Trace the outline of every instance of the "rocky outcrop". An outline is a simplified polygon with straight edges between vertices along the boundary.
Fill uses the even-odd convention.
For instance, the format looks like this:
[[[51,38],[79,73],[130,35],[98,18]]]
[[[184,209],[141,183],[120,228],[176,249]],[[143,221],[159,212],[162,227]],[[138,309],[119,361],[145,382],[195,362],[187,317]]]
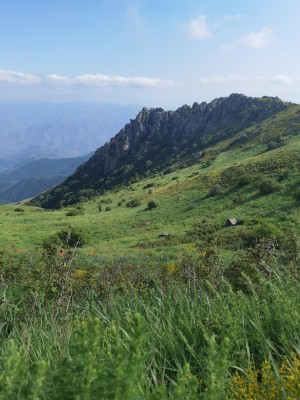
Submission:
[[[61,185],[37,199],[42,206],[49,207],[55,207],[72,203],[78,199],[78,192],[89,192],[106,189],[127,181],[135,175],[143,173],[148,169],[155,168],[156,171],[167,167],[167,158],[172,161],[172,157],[180,158],[184,148],[186,154],[189,150],[189,146],[196,146],[197,151],[202,151],[204,142],[216,140],[220,137],[245,128],[252,124],[257,123],[285,109],[289,105],[276,98],[269,97],[257,98],[248,97],[240,94],[233,94],[228,97],[216,99],[209,103],[195,103],[192,107],[185,105],[174,111],[165,111],[161,108],[148,109],[144,108],[138,113],[137,117],[129,122],[119,133],[103,146],[97,150],[91,159],[83,165]]]
[[[259,122],[286,108],[286,104],[277,98],[268,97],[260,98],[253,98],[238,94],[233,94],[226,98],[220,98],[213,100],[210,104],[204,103],[199,104],[195,103],[193,107],[184,106],[176,111],[165,111],[161,108],[151,109],[143,108],[136,118],[128,124],[108,143],[97,151],[94,157],[103,157],[105,161],[104,168],[104,174],[114,170],[117,166],[120,159],[127,154],[138,152],[144,141],[153,138],[158,133],[164,133],[174,138],[183,137],[187,139],[192,135],[203,135],[231,129],[240,129],[250,125],[253,121]]]

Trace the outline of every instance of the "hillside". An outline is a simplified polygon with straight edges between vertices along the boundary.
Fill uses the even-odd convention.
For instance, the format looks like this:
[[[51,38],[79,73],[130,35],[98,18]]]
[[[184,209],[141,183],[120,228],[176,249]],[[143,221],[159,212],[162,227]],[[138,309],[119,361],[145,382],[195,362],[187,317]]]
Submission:
[[[98,149],[90,160],[81,167],[61,185],[39,197],[33,202],[47,208],[57,208],[62,205],[69,205],[77,202],[79,198],[87,198],[113,188],[156,173],[167,173],[179,168],[183,168],[198,162],[208,166],[216,156],[216,150],[212,150],[214,146],[227,140],[231,139],[230,147],[244,145],[261,135],[257,124],[294,106],[283,102],[277,98],[252,98],[237,94],[233,94],[227,98],[216,99],[210,103],[195,103],[192,107],[184,106],[175,111],[165,111],[161,108],[149,110],[145,108],[108,143]]]
[[[236,399],[299,398],[299,357],[300,247],[299,210],[300,198],[300,106],[282,103],[277,99],[265,98],[257,101],[278,106],[279,111],[259,112],[261,120],[249,113],[246,121],[240,122],[238,115],[222,113],[209,122],[223,127],[224,120],[236,119],[237,129],[200,134],[203,148],[191,145],[192,139],[187,140],[184,154],[179,151],[177,160],[169,159],[161,158],[165,151],[157,146],[154,153],[150,151],[156,142],[150,138],[146,156],[157,157],[152,169],[136,175],[128,174],[124,185],[114,181],[93,191],[90,200],[83,190],[65,195],[66,184],[57,186],[65,199],[72,195],[80,203],[52,210],[24,204],[0,206],[0,288],[2,304],[3,376],[15,386],[5,386],[6,397],[18,398],[21,389],[23,398],[33,398],[37,392],[54,399],[67,399],[70,393],[81,396],[92,393],[91,398],[108,397],[115,398],[116,388],[121,388],[117,398],[168,399]],[[151,132],[155,125],[149,116],[166,115],[162,110],[145,110],[121,132]],[[107,176],[113,177],[120,166],[117,161],[112,170],[115,151],[107,155]],[[79,168],[85,171],[86,179],[97,176],[89,160]],[[135,148],[134,154],[142,154],[143,140],[125,142]],[[116,137],[105,148],[116,145]],[[165,135],[165,143],[169,143],[169,135]],[[129,394],[124,396],[124,386]]]

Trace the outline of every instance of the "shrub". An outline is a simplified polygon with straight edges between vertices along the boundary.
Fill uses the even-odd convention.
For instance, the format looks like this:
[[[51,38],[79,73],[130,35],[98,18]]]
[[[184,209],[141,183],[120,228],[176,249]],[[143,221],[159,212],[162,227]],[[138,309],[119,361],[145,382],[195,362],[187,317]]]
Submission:
[[[300,201],[300,188],[296,189],[296,190],[293,195],[293,196],[296,201]]]
[[[104,199],[100,200],[100,203],[105,204],[111,204],[113,202],[112,199],[108,198],[109,199]]]
[[[253,181],[253,177],[251,175],[245,174],[246,175],[242,175],[239,179],[237,185],[240,187],[246,186],[252,183]]]
[[[89,235],[88,231],[82,228],[71,228],[71,227],[68,229],[64,229],[57,233],[58,242],[59,241],[61,241],[64,246],[73,247],[77,246],[78,247],[83,247],[86,243],[88,241]]]
[[[132,200],[127,203],[126,202],[126,207],[131,208],[137,207],[141,205],[141,204],[140,200],[136,199],[134,199]]]
[[[217,184],[213,185],[210,189],[209,194],[210,196],[214,196],[218,194],[220,194],[221,190],[221,188],[219,184]]]
[[[258,224],[254,226],[251,233],[249,233],[247,240],[246,240],[250,246],[254,243],[263,239],[270,239],[274,240],[279,243],[283,242],[285,238],[285,234],[282,229],[273,223],[269,221],[261,220]]]
[[[151,200],[152,201],[149,201],[147,205],[149,211],[150,210],[158,207],[158,205],[155,201]]]
[[[109,206],[108,205],[105,209],[105,211],[111,211],[111,207]]]
[[[143,189],[147,189],[153,187],[155,184],[152,182],[151,182],[147,184],[143,187]]]
[[[259,190],[262,195],[270,194],[275,192],[279,190],[281,186],[280,185],[275,179],[269,178],[264,178],[259,185]]]
[[[18,207],[13,210],[16,212],[25,212],[25,210],[19,207]]]
[[[75,216],[82,215],[84,214],[84,210],[82,206],[79,206],[74,209],[71,209],[66,212],[66,216]]]

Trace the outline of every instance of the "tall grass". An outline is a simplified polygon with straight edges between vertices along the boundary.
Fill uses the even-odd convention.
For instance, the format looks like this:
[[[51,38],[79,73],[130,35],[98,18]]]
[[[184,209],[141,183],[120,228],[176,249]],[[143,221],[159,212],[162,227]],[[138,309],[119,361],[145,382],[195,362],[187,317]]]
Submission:
[[[268,393],[268,387],[260,388],[265,384],[256,373],[268,362],[273,385],[282,398],[287,398],[291,390],[280,378],[280,369],[287,371],[284,376],[300,377],[296,367],[300,351],[300,320],[299,315],[300,285],[293,275],[278,266],[269,277],[260,272],[253,280],[245,275],[248,291],[235,290],[228,280],[221,278],[217,286],[208,283],[191,288],[188,282],[168,281],[168,287],[156,286],[142,290],[140,286],[131,286],[129,291],[119,290],[119,281],[102,298],[96,290],[92,293],[82,289],[79,297],[74,297],[71,303],[62,303],[58,313],[55,295],[45,298],[45,293],[37,291],[29,295],[21,280],[3,284],[1,288],[2,305],[0,311],[1,330],[0,377],[0,399],[162,399],[218,399],[251,398],[249,387],[257,385],[261,393]],[[58,277],[54,274],[54,289]]]

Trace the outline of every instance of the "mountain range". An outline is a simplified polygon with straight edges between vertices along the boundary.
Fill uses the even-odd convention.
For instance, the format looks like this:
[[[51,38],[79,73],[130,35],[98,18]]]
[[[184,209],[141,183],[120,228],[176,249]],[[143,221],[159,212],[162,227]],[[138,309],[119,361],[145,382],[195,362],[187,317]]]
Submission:
[[[107,143],[100,147],[88,161],[83,164],[67,179],[61,184],[36,198],[32,204],[38,204],[46,208],[56,208],[76,203],[80,199],[92,197],[109,189],[136,181],[142,177],[171,172],[179,168],[184,168],[195,163],[202,163],[204,169],[209,167],[220,152],[225,152],[235,147],[244,146],[256,140],[261,143],[275,142],[275,146],[279,145],[283,135],[290,133],[291,126],[285,125],[281,131],[268,138],[268,132],[261,128],[262,121],[272,121],[275,115],[282,115],[282,119],[286,120],[285,112],[298,106],[294,104],[285,102],[276,97],[253,98],[240,94],[233,94],[228,97],[216,99],[209,103],[195,103],[191,106],[184,105],[175,111],[165,111],[161,108],[149,109],[144,108]]]

